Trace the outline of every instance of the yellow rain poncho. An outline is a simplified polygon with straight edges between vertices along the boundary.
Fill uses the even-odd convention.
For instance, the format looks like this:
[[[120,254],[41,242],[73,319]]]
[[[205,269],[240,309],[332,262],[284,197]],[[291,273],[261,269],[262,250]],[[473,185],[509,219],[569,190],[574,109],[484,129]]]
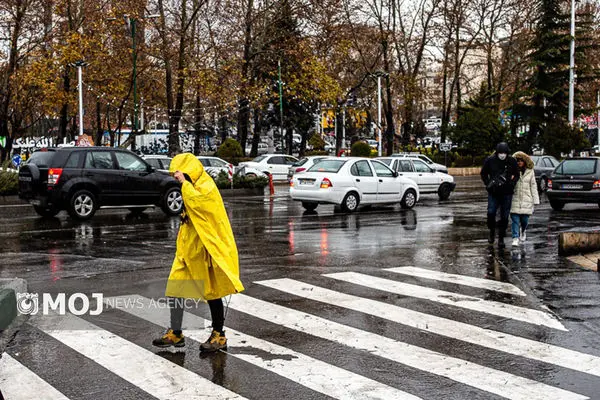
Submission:
[[[191,153],[176,155],[170,163],[170,172],[179,171],[188,175],[193,183],[185,181],[182,186],[182,195],[185,208],[177,239],[177,248],[166,289],[166,296],[209,300],[216,299],[245,290],[239,278],[238,252],[228,217],[220,193],[213,180],[205,171],[199,160]]]

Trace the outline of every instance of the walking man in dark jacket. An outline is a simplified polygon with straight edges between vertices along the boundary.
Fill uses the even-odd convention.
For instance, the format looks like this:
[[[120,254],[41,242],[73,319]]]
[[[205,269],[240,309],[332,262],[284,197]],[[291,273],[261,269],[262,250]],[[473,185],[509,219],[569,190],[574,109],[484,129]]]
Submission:
[[[519,178],[519,172],[516,160],[509,155],[510,151],[508,144],[503,141],[496,146],[496,152],[485,160],[481,173],[481,178],[486,186],[488,194],[487,223],[489,234],[488,241],[491,245],[494,241],[496,226],[498,227],[498,246],[504,246],[504,237],[506,232],[514,188]],[[500,209],[500,221],[496,224],[496,213]]]

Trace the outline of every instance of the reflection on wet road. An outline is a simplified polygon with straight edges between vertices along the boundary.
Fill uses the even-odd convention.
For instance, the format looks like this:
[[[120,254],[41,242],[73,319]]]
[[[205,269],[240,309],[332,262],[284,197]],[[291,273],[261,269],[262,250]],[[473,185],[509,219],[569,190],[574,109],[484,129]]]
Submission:
[[[155,350],[150,342],[169,323],[169,309],[153,307],[153,299],[162,298],[174,251],[179,221],[153,209],[137,217],[121,210],[101,210],[91,221],[79,223],[63,215],[47,220],[39,219],[27,205],[0,204],[0,238],[3,261],[0,278],[19,277],[27,279],[31,293],[103,293],[105,304],[101,315],[36,316],[29,319],[0,360],[0,389],[7,399],[45,394],[44,398],[115,399],[177,398],[226,398],[281,399],[283,393],[294,399],[441,399],[593,399],[600,388],[600,349],[597,339],[600,328],[600,283],[597,273],[585,271],[557,256],[557,232],[571,227],[600,225],[597,206],[569,206],[557,213],[544,202],[532,218],[525,246],[501,249],[487,245],[485,221],[486,198],[476,178],[459,178],[458,191],[445,203],[426,195],[413,211],[392,207],[370,207],[349,215],[328,205],[309,213],[287,198],[285,186],[278,186],[276,196],[224,198],[239,248],[241,273],[247,292],[226,299],[228,351],[200,357],[197,348],[210,334],[209,311],[203,304],[185,310],[184,329],[187,344],[183,351]]]

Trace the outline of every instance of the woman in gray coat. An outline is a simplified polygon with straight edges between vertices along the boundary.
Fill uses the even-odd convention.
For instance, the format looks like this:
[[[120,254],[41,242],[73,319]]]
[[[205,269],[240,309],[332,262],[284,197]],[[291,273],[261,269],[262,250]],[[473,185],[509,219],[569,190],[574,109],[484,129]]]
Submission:
[[[516,246],[526,241],[526,229],[528,225],[529,217],[533,214],[534,206],[540,204],[534,170],[534,163],[528,155],[522,152],[516,152],[513,156],[517,161],[520,173],[520,177],[515,187],[510,213],[512,224],[512,246]]]

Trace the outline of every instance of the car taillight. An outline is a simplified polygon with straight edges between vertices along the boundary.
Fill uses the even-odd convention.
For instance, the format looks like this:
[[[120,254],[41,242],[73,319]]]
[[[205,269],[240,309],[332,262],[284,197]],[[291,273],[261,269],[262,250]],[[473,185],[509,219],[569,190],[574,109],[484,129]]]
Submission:
[[[321,183],[320,188],[329,188],[333,186],[331,182],[328,178],[324,178]]]
[[[48,172],[48,185],[56,185],[58,182],[62,174],[63,170],[62,168],[50,168]]]
[[[593,189],[600,189],[600,180],[596,180],[593,184],[592,190]]]
[[[290,187],[294,187],[294,183],[293,180],[291,180],[289,181]]]
[[[306,168],[300,167],[295,170],[296,173],[301,172],[306,170]]]
[[[552,188],[552,180],[548,180],[547,183],[547,189],[551,190]]]

